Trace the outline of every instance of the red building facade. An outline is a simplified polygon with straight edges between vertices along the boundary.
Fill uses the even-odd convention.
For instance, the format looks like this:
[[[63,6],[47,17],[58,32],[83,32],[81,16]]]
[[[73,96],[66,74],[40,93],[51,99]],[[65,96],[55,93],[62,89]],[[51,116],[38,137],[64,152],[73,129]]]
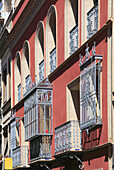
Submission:
[[[113,142],[114,138],[113,121],[113,55],[113,5],[111,0],[86,0],[63,0],[43,1],[37,0],[31,1],[25,0],[21,0],[14,12],[12,16],[12,29],[8,34],[7,41],[11,51],[12,56],[11,65],[11,116],[9,125],[10,127],[10,155],[13,159],[13,168],[46,169],[61,169],[108,170],[113,169]]]

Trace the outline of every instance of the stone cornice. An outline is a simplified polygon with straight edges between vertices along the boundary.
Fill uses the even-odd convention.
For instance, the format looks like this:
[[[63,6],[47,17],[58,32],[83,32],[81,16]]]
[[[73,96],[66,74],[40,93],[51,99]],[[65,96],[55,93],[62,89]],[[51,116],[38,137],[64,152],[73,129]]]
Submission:
[[[14,11],[12,18],[12,20],[13,20],[19,11],[19,10],[24,2],[26,0],[20,0],[19,4],[18,5]]]
[[[29,1],[22,13],[18,20],[11,31],[8,37],[9,42],[10,44],[10,48],[13,49],[16,44],[26,30],[36,15],[40,9],[43,5],[46,0],[36,0],[32,1]]]

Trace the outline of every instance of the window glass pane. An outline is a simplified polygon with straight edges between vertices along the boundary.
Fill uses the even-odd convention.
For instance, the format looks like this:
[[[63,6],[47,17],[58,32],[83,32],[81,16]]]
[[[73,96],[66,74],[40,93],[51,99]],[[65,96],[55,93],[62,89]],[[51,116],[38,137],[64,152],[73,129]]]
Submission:
[[[33,112],[32,114],[33,110],[33,109],[30,110],[31,120],[31,124],[32,122],[32,118],[33,114],[32,116]]]
[[[34,134],[36,134],[36,105],[34,108]]]
[[[33,116],[34,118],[34,108],[32,108],[32,115],[31,113],[32,116],[31,121],[33,122],[34,121]]]
[[[51,105],[46,105],[46,109],[45,118],[46,118],[45,123],[45,133],[51,133]]]
[[[51,117],[51,105],[46,105],[46,119],[50,119]]]
[[[39,119],[38,124],[39,133],[44,133],[44,105],[39,105],[38,108],[38,121]]]
[[[25,129],[25,140],[27,137],[27,126]]]
[[[33,137],[33,123],[30,125],[32,125],[31,134]]]
[[[29,112],[25,113],[27,114],[27,124],[29,124]]]
[[[30,137],[29,126],[27,126],[28,130],[28,139]]]
[[[27,125],[27,138],[29,138],[29,129]]]
[[[31,123],[31,111],[29,111],[29,123]]]

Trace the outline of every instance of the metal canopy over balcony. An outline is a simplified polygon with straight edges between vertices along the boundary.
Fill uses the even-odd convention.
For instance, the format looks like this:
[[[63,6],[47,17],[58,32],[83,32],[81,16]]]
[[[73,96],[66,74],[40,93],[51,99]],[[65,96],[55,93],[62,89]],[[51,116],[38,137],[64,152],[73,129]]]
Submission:
[[[70,32],[70,55],[72,55],[78,48],[78,26],[75,26]]]
[[[74,151],[81,150],[81,138],[80,131],[79,122],[75,120],[71,120],[73,121],[69,121],[55,128],[55,154],[62,152],[74,150]]]
[[[29,92],[25,94],[24,103],[24,117],[25,135],[25,140],[31,140],[31,139],[40,135],[52,135],[52,121],[53,117],[52,110],[52,86],[47,78],[46,81],[43,83],[38,84],[40,85],[35,85],[35,86],[30,88]]]
[[[87,39],[88,39],[98,31],[98,2],[87,14]]]

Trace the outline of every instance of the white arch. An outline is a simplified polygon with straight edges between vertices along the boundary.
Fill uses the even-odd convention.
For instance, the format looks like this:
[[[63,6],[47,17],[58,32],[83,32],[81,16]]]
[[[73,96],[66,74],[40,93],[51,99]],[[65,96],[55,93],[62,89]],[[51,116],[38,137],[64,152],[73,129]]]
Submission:
[[[47,14],[46,27],[46,75],[47,77],[49,73],[50,75],[50,53],[55,47],[56,49],[56,64],[57,62],[57,13],[56,8],[53,4],[49,9]]]
[[[18,87],[21,83],[21,56],[19,51],[17,51],[15,57],[15,62],[14,69],[14,73],[15,87],[15,103],[19,102],[18,101]]]
[[[44,59],[44,25],[42,21],[40,21],[37,26],[35,37],[35,75],[37,75],[39,81],[39,65]]]
[[[30,75],[30,49],[29,42],[26,40],[23,45],[22,58],[22,87],[26,88],[25,87],[26,84],[25,83],[25,78]]]
[[[65,44],[64,42],[65,46],[65,59],[69,57],[70,49],[70,44],[69,46],[70,42],[70,32],[77,24],[78,26],[78,0],[65,0],[65,6],[64,8],[65,18],[64,22],[65,21],[64,25],[65,25],[64,31],[65,35]]]
[[[98,18],[100,18],[100,9],[99,11],[100,4],[100,0],[85,0],[87,1],[83,0],[82,1],[81,3],[82,11],[84,11],[82,14],[82,20],[81,29],[82,27],[81,32],[81,44],[83,44],[87,39],[87,13],[93,8],[97,1],[98,3]],[[98,22],[98,26],[100,22],[100,21],[99,19]]]

